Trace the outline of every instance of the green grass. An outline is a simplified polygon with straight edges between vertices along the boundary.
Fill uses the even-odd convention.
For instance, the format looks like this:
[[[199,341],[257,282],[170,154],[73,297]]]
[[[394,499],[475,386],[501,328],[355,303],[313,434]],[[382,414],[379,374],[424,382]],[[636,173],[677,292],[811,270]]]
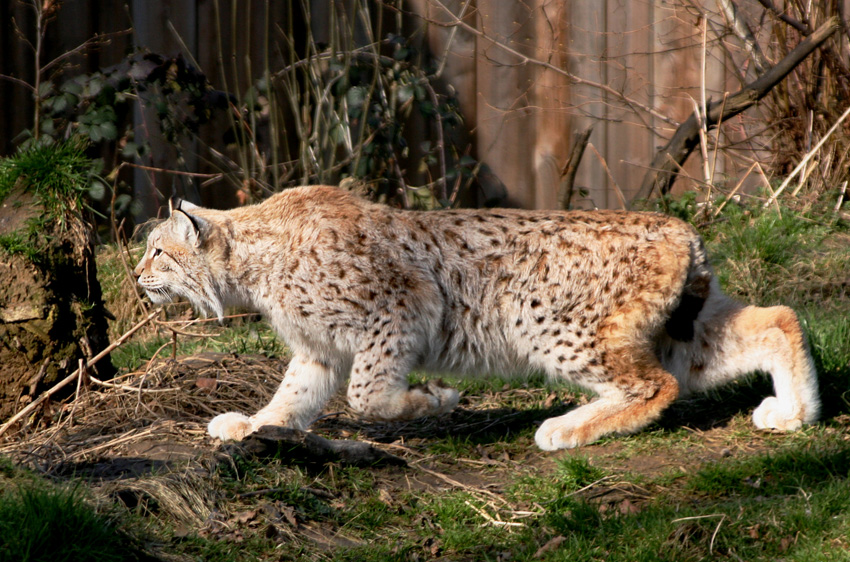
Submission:
[[[9,253],[23,253],[30,259],[38,256],[40,249],[46,242],[40,234],[48,226],[61,230],[67,225],[70,218],[79,214],[83,207],[83,199],[96,172],[96,165],[85,154],[86,144],[77,138],[62,142],[32,145],[7,158],[0,159],[0,202],[4,201],[17,186],[33,194],[44,210],[41,215],[29,220],[24,232],[6,234],[0,240],[0,247]]]
[[[279,357],[287,354],[287,348],[277,337],[269,325],[263,321],[236,319],[224,328],[216,323],[205,323],[188,329],[200,333],[214,334],[209,337],[190,337],[178,334],[177,343],[177,354],[181,356],[204,352],[219,353],[233,353],[242,355],[259,354],[271,357]],[[157,353],[160,358],[170,357],[172,353],[172,337],[167,331],[161,330],[155,336],[131,341],[111,353],[113,364],[119,369],[130,370],[135,369],[142,365]]]
[[[75,485],[53,486],[45,482],[32,481],[8,486],[0,496],[0,562],[76,562],[95,561],[100,562],[138,560],[148,560],[122,529],[120,520],[95,510],[85,498],[85,488],[80,484]]]

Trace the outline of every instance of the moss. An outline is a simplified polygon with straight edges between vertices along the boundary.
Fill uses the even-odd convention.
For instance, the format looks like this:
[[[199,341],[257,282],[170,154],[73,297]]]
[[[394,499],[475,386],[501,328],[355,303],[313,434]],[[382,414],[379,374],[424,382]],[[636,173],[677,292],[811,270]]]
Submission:
[[[20,151],[10,158],[0,160],[0,204],[10,197],[16,198],[11,205],[12,213],[28,205],[38,208],[6,232],[0,233],[0,249],[11,255],[23,254],[29,261],[47,268],[51,266],[46,250],[51,243],[53,234],[65,232],[83,220],[84,198],[96,169],[92,161],[85,155],[86,145],[82,140],[73,139],[59,143],[35,145]]]

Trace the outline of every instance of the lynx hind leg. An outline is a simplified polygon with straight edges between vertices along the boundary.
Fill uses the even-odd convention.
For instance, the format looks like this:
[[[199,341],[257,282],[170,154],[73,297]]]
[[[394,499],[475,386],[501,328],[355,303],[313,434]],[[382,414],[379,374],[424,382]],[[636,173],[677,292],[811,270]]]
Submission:
[[[678,385],[676,379],[662,368],[659,362],[651,354],[623,350],[620,357],[644,356],[628,364],[621,360],[619,365],[606,366],[611,378],[608,382],[587,385],[599,395],[593,402],[575,409],[562,416],[548,419],[540,426],[535,435],[536,444],[543,450],[553,450],[576,447],[591,443],[608,434],[628,434],[638,431],[659,418],[661,414],[678,396]]]
[[[453,410],[459,402],[459,394],[457,390],[446,386],[439,380],[432,380],[424,384],[409,386],[407,376],[413,364],[401,357],[396,356],[391,349],[374,351],[357,354],[353,365],[347,394],[350,406],[365,418],[386,421],[415,419],[420,417],[445,414]]]
[[[216,416],[208,425],[208,431],[211,436],[223,440],[240,440],[265,425],[276,425],[298,429],[305,429],[320,413],[326,403],[338,386],[339,376],[331,366],[323,362],[296,355],[292,359],[281,383],[269,404],[250,417],[236,412],[229,412]]]
[[[818,420],[820,409],[817,375],[801,327],[793,310],[783,305],[765,308],[750,306],[742,307],[723,296],[718,306],[710,301],[710,308],[699,319],[696,338],[690,349],[683,385],[687,390],[696,391],[706,390],[750,373],[758,371],[769,373],[772,378],[775,396],[766,397],[753,413],[753,421],[757,428],[793,431]]]

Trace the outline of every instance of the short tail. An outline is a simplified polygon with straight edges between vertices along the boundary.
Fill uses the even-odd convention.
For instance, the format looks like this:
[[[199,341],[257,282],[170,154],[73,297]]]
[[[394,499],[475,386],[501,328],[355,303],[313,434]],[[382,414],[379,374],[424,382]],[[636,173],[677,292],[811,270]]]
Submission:
[[[680,300],[672,312],[665,326],[667,333],[673,340],[687,342],[693,340],[695,333],[694,324],[709,295],[713,273],[703,241],[695,231],[694,237],[690,242],[690,263],[686,280]]]

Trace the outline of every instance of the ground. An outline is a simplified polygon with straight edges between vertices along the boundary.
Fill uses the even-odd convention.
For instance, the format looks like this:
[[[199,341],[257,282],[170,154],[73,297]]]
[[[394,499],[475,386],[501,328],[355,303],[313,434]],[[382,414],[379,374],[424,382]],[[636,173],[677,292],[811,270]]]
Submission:
[[[191,356],[156,360],[106,386],[83,387],[77,399],[54,412],[53,422],[27,431],[26,438],[6,442],[0,453],[58,479],[84,479],[101,501],[110,501],[139,515],[154,536],[150,548],[163,560],[211,560],[295,559],[307,555],[320,559],[479,560],[562,559],[571,549],[568,530],[577,523],[559,520],[589,506],[602,529],[607,522],[638,521],[670,507],[664,545],[676,559],[697,559],[710,553],[737,560],[739,547],[727,545],[724,529],[777,541],[766,552],[792,552],[798,540],[781,524],[746,519],[740,498],[738,521],[733,521],[728,494],[719,502],[709,483],[694,489],[694,480],[705,481],[712,467],[747,466],[752,459],[778,458],[788,451],[811,449],[810,439],[830,455],[846,485],[850,416],[840,415],[796,435],[756,431],[747,417],[769,385],[758,383],[675,404],[657,424],[634,436],[608,438],[597,444],[559,453],[544,453],[535,447],[532,434],[541,421],[589,398],[571,388],[546,388],[540,380],[460,383],[465,392],[458,410],[444,417],[403,423],[368,423],[352,415],[339,395],[312,429],[326,438],[367,442],[406,461],[406,466],[349,467],[344,463],[313,464],[309,458],[255,458],[238,455],[206,434],[205,423],[216,413],[232,409],[246,411],[267,399],[283,373],[287,358],[202,352]],[[753,518],[773,514],[774,503],[800,494],[795,490],[771,491],[765,480],[784,478],[764,466],[730,476],[745,495],[764,487],[765,498],[752,500],[773,507]],[[846,526],[831,535],[832,548],[850,559]],[[606,558],[609,546],[586,559]],[[696,507],[702,501],[711,513]]]

